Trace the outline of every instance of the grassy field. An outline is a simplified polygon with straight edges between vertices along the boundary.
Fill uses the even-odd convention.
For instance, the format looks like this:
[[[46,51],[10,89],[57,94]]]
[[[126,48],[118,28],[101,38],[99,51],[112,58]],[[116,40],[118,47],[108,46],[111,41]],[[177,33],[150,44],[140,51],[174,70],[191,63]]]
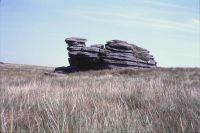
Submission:
[[[23,65],[5,64],[0,64],[0,132],[68,132],[72,133],[83,132],[156,132],[168,132],[173,133],[184,132],[200,132],[200,68],[161,68],[146,70],[114,70],[92,71],[67,74],[66,76],[56,77],[46,76],[42,73],[54,70],[52,68]]]

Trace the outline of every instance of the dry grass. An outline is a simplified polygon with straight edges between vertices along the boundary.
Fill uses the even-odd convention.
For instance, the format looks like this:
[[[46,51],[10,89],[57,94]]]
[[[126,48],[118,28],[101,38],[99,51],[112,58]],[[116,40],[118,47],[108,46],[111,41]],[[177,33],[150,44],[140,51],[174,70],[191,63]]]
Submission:
[[[1,82],[0,89],[0,132],[71,132],[133,132],[176,132],[200,132],[200,68],[178,68],[174,69],[166,68],[162,68],[147,70],[112,70],[81,72],[67,75],[64,77],[52,77],[44,76],[43,72],[51,69],[27,66],[7,65],[0,65],[0,78]]]

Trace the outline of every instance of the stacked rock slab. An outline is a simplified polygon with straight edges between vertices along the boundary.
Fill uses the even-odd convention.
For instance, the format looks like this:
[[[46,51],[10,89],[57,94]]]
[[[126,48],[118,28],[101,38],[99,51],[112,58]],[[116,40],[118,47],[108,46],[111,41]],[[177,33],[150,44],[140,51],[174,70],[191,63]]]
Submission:
[[[86,48],[85,43],[87,40],[82,38],[77,38],[74,37],[70,38],[66,38],[65,40],[68,45],[67,50],[69,51],[68,56],[69,54],[69,58],[68,60],[71,66],[76,66],[80,69],[98,69],[100,66],[101,68],[100,61],[99,52],[103,47],[103,45],[92,45],[91,47],[87,47]]]
[[[66,38],[65,40],[68,45],[67,50],[69,51],[68,56],[69,54],[69,62],[70,66],[76,66],[77,68],[86,70],[93,69],[115,68],[149,68],[156,67],[156,63],[152,55],[150,55],[148,50],[144,49],[133,44],[129,44],[128,42],[119,40],[114,40],[108,41],[105,45],[105,49],[103,44],[90,45],[92,46],[86,48],[86,44],[85,44],[87,40],[82,38],[77,38],[73,37],[71,38]]]
[[[139,47],[133,44],[129,44],[128,42],[119,40],[111,40],[106,43],[105,47],[107,51],[108,52],[103,52],[106,53],[102,55],[102,60],[104,64],[110,68],[122,67],[137,68],[151,68],[156,66],[156,62],[154,60],[153,56],[149,54],[149,51],[145,49]]]
[[[77,54],[78,56],[78,53],[82,51],[82,47],[83,48],[86,46],[85,43],[87,41],[86,39],[78,38],[68,38],[64,41],[68,44],[67,50],[69,51],[68,54],[69,57],[68,60],[71,66],[78,66],[79,64],[79,60]]]

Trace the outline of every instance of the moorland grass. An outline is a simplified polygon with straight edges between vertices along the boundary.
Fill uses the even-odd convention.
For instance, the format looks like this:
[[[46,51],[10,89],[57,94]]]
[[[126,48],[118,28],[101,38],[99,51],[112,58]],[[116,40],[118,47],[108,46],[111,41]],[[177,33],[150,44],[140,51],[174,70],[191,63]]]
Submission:
[[[176,132],[200,132],[200,68],[160,68],[145,70],[113,70],[93,71],[81,72],[69,74],[63,77],[50,77],[43,74],[46,71],[51,71],[51,69],[44,68],[28,67],[30,66],[6,65],[5,64],[0,66],[0,117],[0,132],[76,132],[159,132]]]

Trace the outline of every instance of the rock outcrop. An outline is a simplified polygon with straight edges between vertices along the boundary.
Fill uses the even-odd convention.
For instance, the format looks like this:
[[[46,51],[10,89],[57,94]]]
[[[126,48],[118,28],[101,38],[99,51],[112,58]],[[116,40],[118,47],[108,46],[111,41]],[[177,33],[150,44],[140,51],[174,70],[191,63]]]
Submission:
[[[155,61],[153,56],[148,53],[150,53],[149,51],[145,49],[129,43],[125,41],[118,40],[114,40],[108,41],[107,42],[104,47],[104,45],[103,44],[99,44],[91,45],[90,47],[86,47],[86,44],[85,44],[87,40],[82,38],[77,38],[74,37],[70,38],[66,38],[65,41],[68,45],[67,49],[69,52],[68,51],[69,59],[68,59],[70,66],[71,66],[75,67],[81,70],[97,69],[118,68],[151,68],[156,67],[156,61]]]

